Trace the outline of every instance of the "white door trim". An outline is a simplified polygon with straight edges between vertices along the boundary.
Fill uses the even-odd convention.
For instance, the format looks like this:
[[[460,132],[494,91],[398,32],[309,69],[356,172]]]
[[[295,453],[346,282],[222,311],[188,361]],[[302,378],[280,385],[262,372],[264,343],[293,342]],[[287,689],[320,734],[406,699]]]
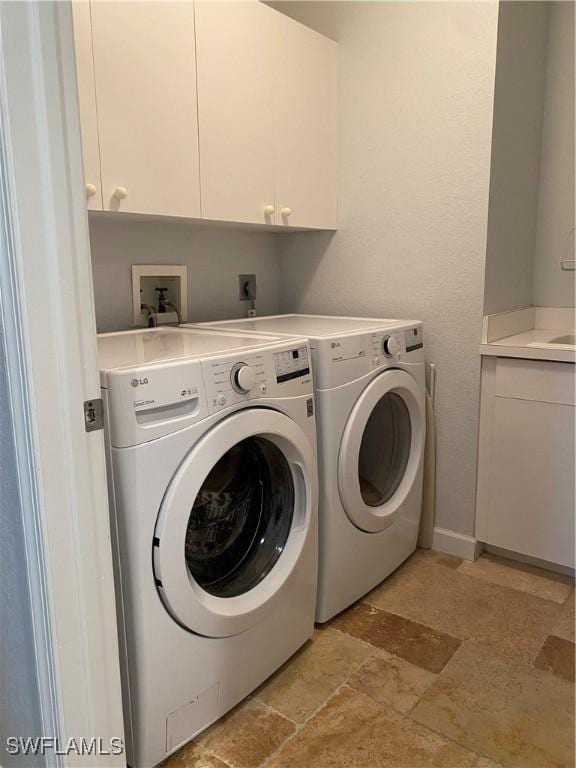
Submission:
[[[100,738],[105,748],[112,737],[123,738],[121,697],[103,439],[102,431],[85,433],[82,401],[99,397],[92,281],[85,205],[70,3],[60,2],[0,3],[0,116],[1,190],[6,254],[0,276],[2,318],[7,336],[7,370],[14,416],[19,479],[26,514],[25,534],[34,604],[34,637],[40,677],[45,735],[57,737],[61,748],[71,738]],[[105,755],[85,757],[46,755],[48,765],[125,766],[124,756]]]

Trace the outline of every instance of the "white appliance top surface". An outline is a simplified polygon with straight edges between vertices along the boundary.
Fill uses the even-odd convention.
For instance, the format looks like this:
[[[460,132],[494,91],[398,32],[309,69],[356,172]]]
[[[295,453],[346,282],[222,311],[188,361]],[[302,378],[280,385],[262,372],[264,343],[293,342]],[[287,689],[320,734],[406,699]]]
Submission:
[[[295,314],[284,315],[250,318],[216,323],[211,327],[226,329],[243,330],[253,332],[263,332],[303,336],[311,338],[323,338],[361,331],[370,331],[409,325],[417,322],[409,320],[364,318]]]
[[[150,329],[104,334],[98,335],[98,363],[101,370],[135,367],[185,358],[195,359],[232,351],[255,348],[286,341],[286,339],[267,335],[250,336],[228,333],[223,329],[221,333],[209,332],[191,328]]]

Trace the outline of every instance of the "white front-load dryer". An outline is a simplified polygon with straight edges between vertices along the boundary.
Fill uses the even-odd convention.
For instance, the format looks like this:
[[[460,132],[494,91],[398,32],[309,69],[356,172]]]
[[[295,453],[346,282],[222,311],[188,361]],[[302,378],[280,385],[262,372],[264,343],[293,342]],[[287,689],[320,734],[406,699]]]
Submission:
[[[294,334],[305,336],[310,339],[316,396],[320,490],[319,505],[319,575],[316,620],[325,622],[350,605],[386,578],[415,550],[421,513],[425,432],[425,371],[422,322],[412,321],[293,314],[217,322],[206,326],[220,332]]]
[[[307,341],[172,329],[152,330],[100,335],[98,340],[102,390],[105,401],[110,497],[115,548],[116,580],[128,764],[134,768],[153,767],[231,708],[271,675],[312,635],[315,610],[317,573],[317,503],[316,440],[312,382]]]

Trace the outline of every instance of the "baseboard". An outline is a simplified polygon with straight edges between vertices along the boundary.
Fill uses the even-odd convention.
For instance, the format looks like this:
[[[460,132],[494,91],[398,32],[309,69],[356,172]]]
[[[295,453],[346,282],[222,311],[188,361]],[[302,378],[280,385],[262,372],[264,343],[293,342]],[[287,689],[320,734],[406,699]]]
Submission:
[[[484,546],[474,537],[462,534],[446,529],[435,527],[433,530],[432,545],[432,549],[436,550],[472,561],[478,558]]]
[[[486,552],[490,553],[503,558],[508,559],[554,572],[574,578],[576,570],[569,566],[565,566],[540,559],[487,544],[483,544]]]

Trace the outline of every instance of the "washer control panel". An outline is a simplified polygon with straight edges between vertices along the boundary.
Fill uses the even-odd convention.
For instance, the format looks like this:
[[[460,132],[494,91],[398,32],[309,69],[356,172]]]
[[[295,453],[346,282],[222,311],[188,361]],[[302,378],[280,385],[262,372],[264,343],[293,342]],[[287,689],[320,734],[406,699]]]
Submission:
[[[404,331],[404,335],[405,349],[407,353],[423,348],[423,330],[422,326],[415,326]]]
[[[284,382],[309,375],[310,370],[309,352],[307,346],[301,346],[286,350],[274,353],[274,362],[276,377],[276,382],[280,384]]]
[[[231,355],[206,360],[202,363],[208,409],[212,413],[243,401],[266,397],[288,397],[302,395],[313,390],[309,347],[304,343],[298,341],[280,345],[275,349],[267,349],[243,353]]]
[[[268,377],[265,364],[265,356],[262,352],[245,356],[240,360],[233,358],[208,360],[203,363],[203,370],[205,378],[207,397],[209,409],[213,411],[241,401],[248,398],[266,394],[268,386]]]

